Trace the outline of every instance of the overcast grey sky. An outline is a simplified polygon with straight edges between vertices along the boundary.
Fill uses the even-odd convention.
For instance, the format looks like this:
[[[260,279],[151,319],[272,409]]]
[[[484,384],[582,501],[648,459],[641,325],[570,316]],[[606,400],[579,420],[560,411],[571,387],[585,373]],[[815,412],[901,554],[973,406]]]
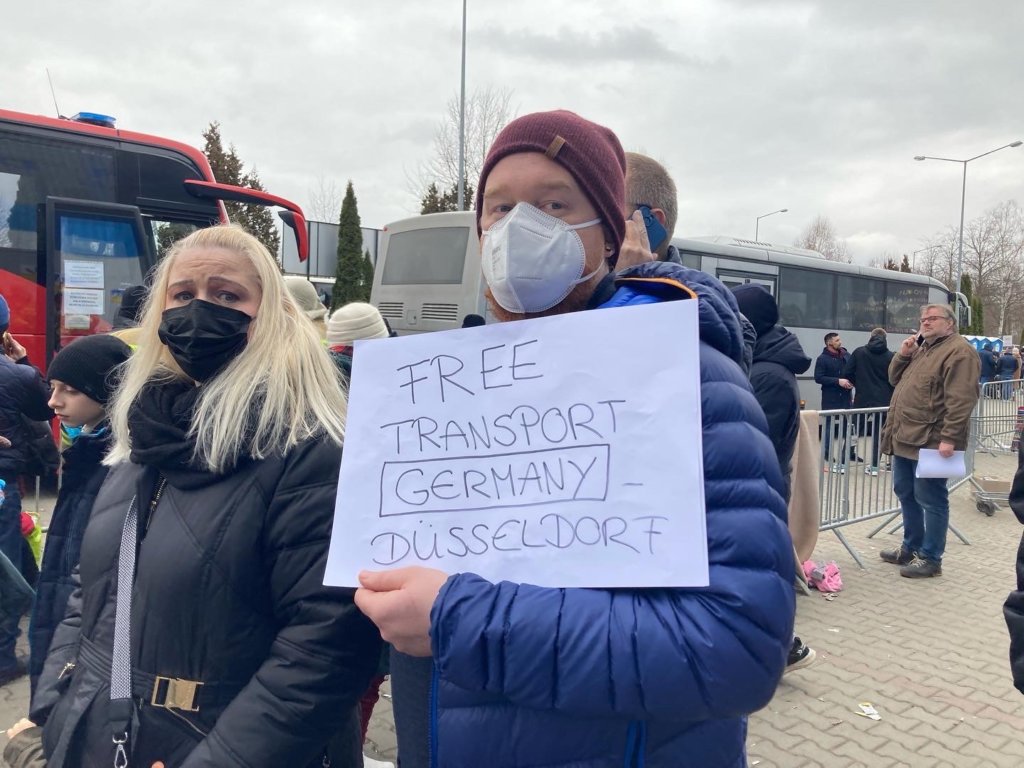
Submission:
[[[627,150],[646,152],[664,163],[676,179],[680,196],[678,235],[724,234],[753,237],[755,216],[784,207],[790,212],[761,220],[761,239],[790,244],[817,214],[827,215],[860,263],[886,252],[909,253],[940,228],[959,223],[961,165],[911,159],[919,154],[967,158],[1023,137],[1024,3],[1019,0],[848,0],[650,0],[640,3],[563,0],[469,0],[467,86],[511,88],[517,113],[565,107],[614,129]],[[0,107],[48,115],[54,113],[44,68],[51,70],[62,112],[95,111],[115,115],[122,127],[202,145],[201,131],[214,119],[248,164],[256,165],[268,190],[306,205],[317,175],[354,183],[363,224],[376,227],[419,211],[408,180],[431,147],[435,127],[459,86],[461,1],[299,0],[292,2],[79,0],[75,2],[7,2],[0,34]],[[967,166],[967,219],[1009,198],[1024,203],[1023,147],[1003,151]]]

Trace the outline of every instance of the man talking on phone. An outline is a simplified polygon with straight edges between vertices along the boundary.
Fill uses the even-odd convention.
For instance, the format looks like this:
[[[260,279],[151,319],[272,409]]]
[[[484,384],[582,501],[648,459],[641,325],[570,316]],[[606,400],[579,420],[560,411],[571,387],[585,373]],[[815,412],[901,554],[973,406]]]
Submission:
[[[941,456],[948,458],[957,450],[966,450],[971,413],[978,399],[980,364],[977,352],[957,331],[955,315],[949,305],[929,304],[921,308],[920,330],[905,339],[888,367],[889,381],[895,388],[882,438],[882,452],[893,455],[893,489],[902,504],[904,539],[899,547],[879,552],[882,561],[901,566],[900,575],[911,579],[940,576],[949,518],[948,492],[945,478],[916,478],[916,472],[920,448],[938,449]]]
[[[53,416],[48,404],[49,390],[39,371],[29,363],[26,350],[8,331],[12,314],[4,297],[0,295],[0,331],[4,353],[0,355],[0,436],[9,441],[11,446],[0,452],[0,479],[5,480],[5,500],[0,509],[0,550],[18,571],[22,567],[21,499],[18,487],[18,479],[25,469],[27,436],[21,426],[23,416],[36,421],[50,420]],[[15,656],[15,645],[18,634],[18,616],[0,624],[0,686],[25,674],[25,667]]]

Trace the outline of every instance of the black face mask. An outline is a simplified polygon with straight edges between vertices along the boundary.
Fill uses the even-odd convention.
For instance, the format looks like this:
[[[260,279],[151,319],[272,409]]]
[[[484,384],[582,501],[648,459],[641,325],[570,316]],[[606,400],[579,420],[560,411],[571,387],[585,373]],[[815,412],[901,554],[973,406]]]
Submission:
[[[239,354],[247,342],[247,332],[252,319],[249,315],[237,310],[197,299],[184,306],[165,310],[159,330],[159,338],[169,349],[173,358],[187,375],[201,383],[211,378]]]

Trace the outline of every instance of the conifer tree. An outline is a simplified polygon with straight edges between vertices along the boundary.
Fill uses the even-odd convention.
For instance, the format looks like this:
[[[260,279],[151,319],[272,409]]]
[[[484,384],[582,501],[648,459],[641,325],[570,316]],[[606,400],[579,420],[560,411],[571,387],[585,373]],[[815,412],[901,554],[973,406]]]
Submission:
[[[369,301],[370,299],[374,275],[374,266],[368,249],[364,251],[363,266],[363,301]]]
[[[233,144],[225,151],[218,121],[210,123],[203,135],[204,141],[204,152],[217,182],[266,191],[255,168],[248,173],[244,172],[244,165]],[[226,201],[225,206],[229,220],[242,226],[261,241],[276,258],[280,244],[280,237],[272,210],[265,206],[244,204]]]
[[[363,300],[363,288],[364,274],[361,224],[358,212],[357,201],[351,180],[349,180],[342,204],[339,219],[336,277],[332,295],[332,310],[350,302]]]

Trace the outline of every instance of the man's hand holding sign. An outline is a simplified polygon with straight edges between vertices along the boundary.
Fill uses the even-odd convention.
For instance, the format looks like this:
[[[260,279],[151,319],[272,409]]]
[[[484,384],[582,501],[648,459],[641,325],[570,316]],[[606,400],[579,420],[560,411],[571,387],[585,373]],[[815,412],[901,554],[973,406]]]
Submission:
[[[401,651],[429,655],[425,617],[449,573],[474,572],[488,579],[555,587],[626,587],[705,586],[708,582],[703,483],[696,302],[675,302],[581,315],[571,315],[361,344],[352,380],[350,413],[326,583],[360,587],[356,603]],[[620,362],[613,370],[604,363],[606,349],[619,349]],[[673,471],[667,473],[651,456],[678,458]],[[672,328],[673,344],[658,342],[664,328]]]

